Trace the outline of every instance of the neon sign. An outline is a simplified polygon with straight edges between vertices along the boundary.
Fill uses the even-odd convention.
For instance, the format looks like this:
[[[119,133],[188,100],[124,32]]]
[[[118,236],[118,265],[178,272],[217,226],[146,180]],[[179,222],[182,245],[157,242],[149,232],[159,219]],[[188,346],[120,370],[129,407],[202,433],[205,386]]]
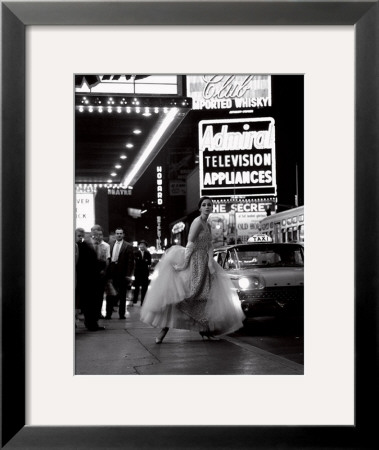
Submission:
[[[163,203],[163,179],[162,166],[157,166],[156,171],[157,169],[157,203],[158,205],[162,205]]]
[[[204,120],[200,122],[198,127],[199,135],[199,151],[200,191],[201,195],[209,195],[217,197],[242,195],[249,197],[271,195],[276,195],[275,127],[275,122],[273,118],[262,118],[229,119],[217,120]]]
[[[161,216],[157,216],[157,235],[156,244],[157,250],[160,250],[161,248]]]
[[[185,229],[185,224],[183,222],[179,222],[177,223],[176,223],[172,229],[172,233],[175,234],[179,233]]]
[[[271,106],[271,76],[267,75],[206,75],[202,76],[187,76],[188,95],[193,98],[193,109],[227,109],[258,108],[267,107]]]

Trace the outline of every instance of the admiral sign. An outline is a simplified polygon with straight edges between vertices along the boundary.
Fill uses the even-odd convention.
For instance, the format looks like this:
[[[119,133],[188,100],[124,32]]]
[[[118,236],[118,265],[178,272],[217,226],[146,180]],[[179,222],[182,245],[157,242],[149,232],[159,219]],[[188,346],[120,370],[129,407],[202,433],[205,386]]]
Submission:
[[[276,196],[275,123],[273,118],[262,118],[229,119],[215,120],[202,120],[198,125],[199,137],[200,196],[207,195],[218,197],[241,195],[248,197]]]

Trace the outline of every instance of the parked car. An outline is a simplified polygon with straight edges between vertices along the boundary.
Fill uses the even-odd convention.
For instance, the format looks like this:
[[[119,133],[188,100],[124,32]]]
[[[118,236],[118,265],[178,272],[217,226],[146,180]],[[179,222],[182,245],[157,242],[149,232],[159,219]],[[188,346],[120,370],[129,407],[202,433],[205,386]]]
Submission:
[[[247,317],[252,317],[287,314],[299,316],[304,310],[304,248],[301,244],[285,243],[259,242],[255,243],[239,244],[214,249],[214,259],[228,274],[236,289],[244,312]]]

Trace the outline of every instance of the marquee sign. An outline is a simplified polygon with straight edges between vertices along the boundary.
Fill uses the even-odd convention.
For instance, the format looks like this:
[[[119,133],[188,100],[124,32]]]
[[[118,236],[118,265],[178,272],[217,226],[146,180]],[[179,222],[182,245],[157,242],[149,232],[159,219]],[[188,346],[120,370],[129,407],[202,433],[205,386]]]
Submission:
[[[76,193],[75,202],[76,200],[76,222],[75,224],[76,228],[81,227],[86,231],[90,231],[92,226],[95,222],[95,214],[94,193]]]
[[[205,75],[201,76],[187,76],[187,95],[193,99],[192,105],[192,109],[199,110],[234,109],[246,109],[267,107],[271,106],[271,75]]]
[[[276,196],[276,190],[275,122],[273,118],[252,118],[209,120],[203,120],[198,124],[199,143],[200,195],[207,195],[219,197],[242,195],[246,197]]]

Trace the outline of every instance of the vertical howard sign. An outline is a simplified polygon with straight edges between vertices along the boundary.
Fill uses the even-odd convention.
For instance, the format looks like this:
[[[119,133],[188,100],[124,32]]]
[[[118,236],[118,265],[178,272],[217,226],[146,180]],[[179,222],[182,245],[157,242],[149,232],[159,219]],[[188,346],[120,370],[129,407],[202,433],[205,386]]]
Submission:
[[[240,195],[249,197],[276,196],[275,130],[275,122],[273,118],[250,118],[207,120],[199,122],[198,130],[199,134],[199,152],[200,186],[201,195],[219,196],[231,196]]]

